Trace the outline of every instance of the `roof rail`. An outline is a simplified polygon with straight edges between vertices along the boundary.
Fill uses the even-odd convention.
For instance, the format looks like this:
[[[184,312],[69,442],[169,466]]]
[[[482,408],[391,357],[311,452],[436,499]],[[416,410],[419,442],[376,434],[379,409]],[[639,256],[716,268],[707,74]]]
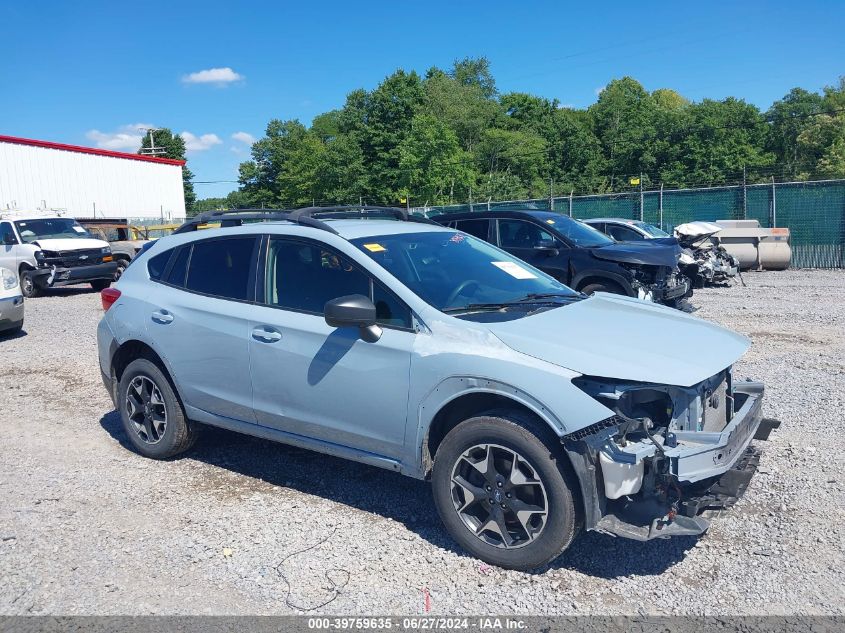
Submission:
[[[397,220],[430,224],[438,224],[428,218],[409,214],[407,210],[397,207],[389,207],[362,205],[341,205],[324,207],[308,207],[291,210],[269,209],[235,209],[204,212],[188,220],[176,230],[174,234],[184,233],[196,230],[199,225],[220,221],[221,227],[242,225],[244,220],[281,220],[308,226],[338,234],[335,229],[314,216],[320,216],[326,219],[340,219],[352,216],[358,218],[391,216]]]
[[[274,209],[232,209],[234,210],[212,211],[204,212],[188,220],[173,232],[177,234],[195,231],[200,225],[219,221],[221,227],[241,226],[244,220],[281,220],[300,224],[337,234],[337,231],[325,223],[307,216],[293,217],[289,211]]]

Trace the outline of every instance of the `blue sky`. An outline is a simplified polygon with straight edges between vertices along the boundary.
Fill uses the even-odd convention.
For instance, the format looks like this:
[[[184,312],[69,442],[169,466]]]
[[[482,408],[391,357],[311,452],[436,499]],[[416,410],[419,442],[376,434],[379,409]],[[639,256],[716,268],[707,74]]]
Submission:
[[[310,120],[318,113],[342,106],[346,94],[357,87],[372,88],[397,67],[423,72],[433,65],[448,68],[455,58],[484,55],[490,58],[500,91],[523,91],[557,99],[563,104],[586,108],[609,80],[631,74],[649,89],[671,87],[692,100],[738,96],[765,109],[795,85],[816,91],[845,73],[845,2],[639,3],[485,2],[332,2],[27,2],[0,0],[1,56],[0,134],[131,151],[139,125],[167,126],[188,136],[189,164],[198,181],[236,179],[238,163],[248,157],[248,138],[261,136],[270,118]],[[223,195],[237,185],[224,183],[196,186],[199,197]]]

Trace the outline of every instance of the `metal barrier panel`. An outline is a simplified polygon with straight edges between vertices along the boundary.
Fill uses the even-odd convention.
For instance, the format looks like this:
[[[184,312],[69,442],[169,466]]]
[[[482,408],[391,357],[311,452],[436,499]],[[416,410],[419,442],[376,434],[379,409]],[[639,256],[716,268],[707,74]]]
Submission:
[[[617,193],[524,200],[475,203],[415,210],[429,215],[472,210],[551,210],[580,219],[611,217],[643,220],[670,232],[676,225],[695,220],[714,221],[724,219],[757,219],[762,227],[789,227],[791,234],[792,266],[798,268],[845,268],[845,180],[820,181],[729,186],[698,189],[636,191]]]

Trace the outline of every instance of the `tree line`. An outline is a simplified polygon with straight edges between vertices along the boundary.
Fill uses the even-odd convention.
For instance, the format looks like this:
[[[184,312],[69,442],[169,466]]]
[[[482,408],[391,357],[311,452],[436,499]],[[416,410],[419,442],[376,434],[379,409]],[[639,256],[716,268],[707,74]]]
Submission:
[[[642,186],[692,187],[749,182],[845,177],[845,78],[819,93],[795,88],[765,111],[736,97],[691,102],[672,89],[647,90],[631,76],[612,81],[598,95],[597,102],[585,109],[566,108],[556,100],[519,92],[499,93],[487,58],[466,58],[446,70],[431,68],[424,76],[398,69],[372,90],[359,89],[349,93],[342,108],[317,115],[308,127],[297,120],[273,119],[251,149],[251,159],[239,165],[239,189],[227,197],[199,200],[193,212],[222,207],[284,207],[330,203],[407,204],[415,206],[594,193],[627,190],[641,177]]]

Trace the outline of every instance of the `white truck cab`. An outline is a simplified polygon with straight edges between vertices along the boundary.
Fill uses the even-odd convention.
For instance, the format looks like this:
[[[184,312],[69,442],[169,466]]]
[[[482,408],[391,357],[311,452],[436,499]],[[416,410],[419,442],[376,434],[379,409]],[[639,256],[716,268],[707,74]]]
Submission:
[[[75,219],[56,215],[32,214],[16,212],[0,215],[0,266],[16,272],[19,276],[21,291],[24,297],[33,297],[46,288],[89,282],[95,290],[101,290],[109,286],[114,278],[117,266],[108,243],[102,240],[93,238]]]

